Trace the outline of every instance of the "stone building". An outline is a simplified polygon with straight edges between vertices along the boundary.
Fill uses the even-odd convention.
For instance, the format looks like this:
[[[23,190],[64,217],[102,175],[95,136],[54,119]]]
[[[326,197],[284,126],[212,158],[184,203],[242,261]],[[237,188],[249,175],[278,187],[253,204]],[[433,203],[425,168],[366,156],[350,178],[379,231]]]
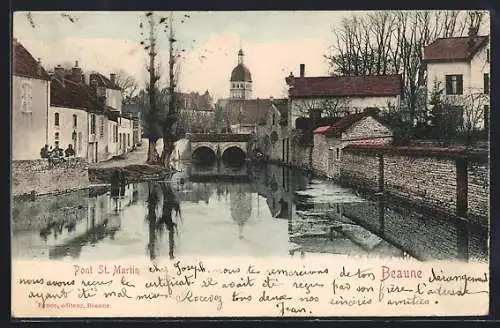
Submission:
[[[13,62],[12,71],[12,114],[11,118],[12,130],[12,160],[32,160],[40,158],[40,150],[48,141],[47,123],[50,100],[50,76],[42,66],[39,60],[35,60],[25,47],[16,39],[13,40],[12,57]]]
[[[314,146],[312,152],[312,167],[315,172],[333,178],[338,177],[340,170],[343,148],[351,144],[367,143],[370,144],[390,144],[392,141],[392,131],[376,119],[376,111],[367,109],[365,112],[347,115],[340,119],[332,125],[318,127],[313,131],[314,137]]]
[[[463,114],[465,120],[472,120],[478,129],[489,125],[489,118],[490,100],[489,96],[490,88],[490,45],[489,36],[478,36],[471,30],[468,37],[439,38],[424,48],[423,60],[426,65],[427,77],[427,88],[429,100],[435,85],[444,90],[445,101],[460,106],[462,111],[467,110]]]
[[[276,162],[287,163],[290,161],[289,148],[288,110],[288,99],[271,99],[271,105],[265,116],[265,120],[259,125],[257,135],[257,149],[267,156],[269,160]]]
[[[230,84],[230,99],[252,99],[252,79],[250,71],[244,64],[244,54],[241,48],[238,53],[238,65],[233,69],[231,73]]]
[[[360,76],[333,76],[305,77],[305,64],[300,64],[300,76],[295,78],[291,72],[285,80],[289,87],[289,101],[288,124],[290,164],[307,169],[311,168],[312,162],[314,141],[312,130],[318,127],[324,119],[338,119],[344,116],[363,112],[365,108],[378,108],[382,110],[396,109],[400,107],[401,97],[403,90],[403,82],[400,75]]]
[[[70,144],[73,145],[76,157],[88,158],[88,140],[89,136],[88,115],[102,115],[103,107],[101,103],[92,95],[90,88],[70,77],[61,76],[56,67],[56,73],[52,76],[51,91],[51,100],[48,123],[49,137],[49,145],[58,146],[64,149]]]

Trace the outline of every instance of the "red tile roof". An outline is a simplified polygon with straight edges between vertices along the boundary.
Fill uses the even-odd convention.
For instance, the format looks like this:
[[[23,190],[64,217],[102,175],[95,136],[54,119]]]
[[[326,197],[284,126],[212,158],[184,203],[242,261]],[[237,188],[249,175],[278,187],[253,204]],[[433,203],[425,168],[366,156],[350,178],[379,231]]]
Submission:
[[[322,134],[327,133],[330,135],[338,135],[345,131],[354,124],[363,119],[372,115],[368,112],[363,112],[361,113],[351,114],[345,116],[333,124],[329,126],[321,126],[315,129],[312,133],[318,134]]]
[[[439,38],[424,48],[423,61],[460,61],[469,60],[489,41],[489,36],[477,36],[473,38],[465,37]]]
[[[83,83],[77,83],[67,79],[60,80],[53,77],[51,85],[51,106],[81,109],[93,112],[103,112],[103,105],[95,95],[92,89],[87,85]]]
[[[39,65],[37,61],[19,41],[13,40],[13,50],[12,54],[13,66],[13,74],[19,76],[37,79],[50,80],[50,77],[43,67]]]
[[[403,88],[403,84],[401,75],[380,75],[376,76],[340,76],[318,77],[312,77],[294,78],[293,85],[290,89],[290,97],[353,97],[376,96],[390,96],[401,95]]]

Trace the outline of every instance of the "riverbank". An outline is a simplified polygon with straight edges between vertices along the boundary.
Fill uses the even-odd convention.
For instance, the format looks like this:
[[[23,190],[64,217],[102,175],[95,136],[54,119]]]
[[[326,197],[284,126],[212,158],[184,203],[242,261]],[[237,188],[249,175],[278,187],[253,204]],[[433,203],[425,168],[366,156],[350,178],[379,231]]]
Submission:
[[[116,170],[118,170],[125,174],[125,178],[127,183],[137,182],[146,180],[163,179],[169,177],[172,173],[171,169],[156,165],[142,164],[133,164],[128,166],[122,167],[89,168],[88,172],[89,176],[90,185],[109,184],[112,176]]]

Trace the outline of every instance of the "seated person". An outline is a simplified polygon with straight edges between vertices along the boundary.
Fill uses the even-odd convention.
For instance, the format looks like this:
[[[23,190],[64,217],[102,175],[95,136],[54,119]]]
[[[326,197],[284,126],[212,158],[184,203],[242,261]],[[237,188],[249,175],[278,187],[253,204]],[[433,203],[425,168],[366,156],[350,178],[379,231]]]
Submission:
[[[69,144],[67,149],[65,151],[65,157],[73,157],[75,156],[75,152],[73,147],[72,144]]]
[[[49,147],[46,143],[45,145],[42,149],[41,147],[40,154],[41,158],[48,158],[49,156]]]

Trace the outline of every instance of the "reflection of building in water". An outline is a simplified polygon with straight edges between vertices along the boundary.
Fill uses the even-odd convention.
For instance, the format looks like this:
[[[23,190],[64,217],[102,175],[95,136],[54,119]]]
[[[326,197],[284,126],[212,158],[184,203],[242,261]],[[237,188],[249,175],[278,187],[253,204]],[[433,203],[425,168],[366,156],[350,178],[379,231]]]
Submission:
[[[45,252],[38,246],[41,243],[48,246],[63,242],[73,235],[85,230],[85,222],[87,217],[89,197],[88,196],[88,190],[82,190],[55,196],[40,196],[32,200],[24,200],[14,199],[12,205],[12,256],[31,256],[35,251],[39,256],[39,252]]]
[[[252,193],[242,184],[234,184],[229,186],[229,190],[230,206],[231,217],[235,220],[238,225],[239,229],[239,237],[243,239],[243,227],[250,217],[252,213]]]
[[[266,198],[266,202],[273,217],[287,219],[291,218],[294,205],[294,187],[292,183],[292,179],[293,173],[291,169],[287,167],[274,165],[269,165],[262,168],[262,170],[256,172],[257,184],[258,193]]]
[[[121,213],[115,211],[110,197],[110,193],[106,192],[89,199],[88,214],[85,221],[85,225],[80,228],[76,227],[75,231],[66,239],[49,249],[49,258],[54,259],[61,258],[67,256],[78,258],[84,245],[95,245],[100,241],[108,237],[114,239],[116,232],[121,228]]]

